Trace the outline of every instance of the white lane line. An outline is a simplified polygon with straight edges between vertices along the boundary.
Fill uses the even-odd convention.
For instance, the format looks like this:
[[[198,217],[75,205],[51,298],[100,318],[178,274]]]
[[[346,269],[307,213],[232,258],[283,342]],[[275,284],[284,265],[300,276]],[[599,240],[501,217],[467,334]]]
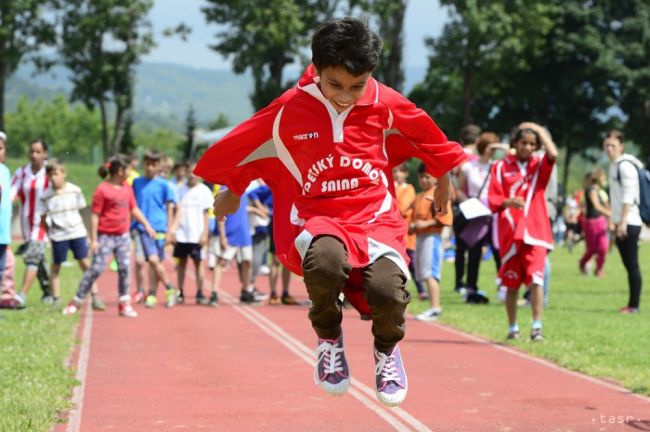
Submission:
[[[76,371],[76,378],[80,384],[73,389],[73,395],[72,400],[74,408],[70,411],[68,424],[66,430],[68,432],[76,432],[80,431],[81,420],[88,364],[90,349],[90,342],[93,318],[93,309],[86,302],[86,314],[83,327],[81,344]]]
[[[262,330],[277,340],[291,351],[313,367],[315,360],[314,351],[310,349],[301,342],[289,334],[275,323],[259,312],[250,307],[239,306],[231,295],[222,291],[222,295],[228,304],[232,305],[235,310],[244,316]],[[429,428],[404,410],[400,408],[387,408],[375,401],[376,396],[374,391],[356,379],[352,378],[352,389],[348,392],[367,407],[373,411],[399,431],[410,431],[412,429],[400,422],[399,417],[413,428],[413,430],[420,432],[432,432]]]
[[[604,381],[603,380],[561,367],[547,360],[535,357],[526,353],[517,350],[517,349],[502,345],[496,342],[463,332],[439,323],[423,323],[437,327],[456,335],[470,340],[488,345],[495,349],[500,350],[538,364],[583,380],[635,397],[645,402],[650,403],[650,398],[640,394],[634,393],[630,390],[624,387]]]

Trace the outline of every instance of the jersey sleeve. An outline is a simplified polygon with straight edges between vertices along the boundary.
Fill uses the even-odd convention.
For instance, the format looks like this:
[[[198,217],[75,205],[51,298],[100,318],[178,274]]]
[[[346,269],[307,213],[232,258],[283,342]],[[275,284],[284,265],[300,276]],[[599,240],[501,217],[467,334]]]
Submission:
[[[277,99],[246,121],[240,124],[221,140],[215,143],[206,151],[197,164],[194,173],[210,183],[224,185],[238,195],[242,195],[251,181],[257,178],[264,177],[261,172],[264,166],[258,162],[264,158],[263,151],[265,144],[272,144],[274,123],[277,116],[283,105],[282,97]]]
[[[389,110],[389,127],[387,139],[387,148],[392,147],[391,151],[394,158],[405,160],[409,157],[415,157],[421,159],[425,164],[429,173],[435,177],[440,177],[466,160],[467,158],[462,148],[458,143],[449,141],[445,135],[425,111],[415,106],[412,102],[393,90],[383,86],[384,92],[388,94],[386,103]],[[395,161],[391,161],[392,166]]]
[[[23,191],[21,185],[23,174],[24,167],[19,167],[11,178],[11,197],[12,201],[19,197],[23,201],[24,199]]]
[[[546,153],[541,157],[540,164],[540,168],[538,180],[538,187],[541,189],[546,189],[552,174],[555,164],[555,160],[549,159]]]
[[[100,184],[93,194],[92,201],[91,212],[94,214],[101,215],[104,206],[105,198],[103,191],[103,189]]]
[[[491,212],[496,212],[500,210],[506,198],[502,179],[503,181],[502,173],[503,161],[498,162],[493,164],[491,168],[488,192],[488,201]]]

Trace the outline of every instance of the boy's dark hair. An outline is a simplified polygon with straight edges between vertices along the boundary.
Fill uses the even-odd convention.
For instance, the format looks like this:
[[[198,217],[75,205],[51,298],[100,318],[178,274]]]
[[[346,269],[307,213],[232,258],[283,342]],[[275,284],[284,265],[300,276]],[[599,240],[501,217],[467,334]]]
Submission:
[[[312,37],[312,63],[320,71],[328,67],[343,67],[348,72],[356,77],[368,72],[372,72],[377,67],[382,47],[382,42],[376,34],[370,30],[366,23],[354,18],[343,18],[329,21],[319,26]]]
[[[48,146],[44,139],[41,139],[39,138],[34,140],[30,143],[30,147],[35,144],[41,144],[42,147],[45,152],[49,151],[48,150]]]
[[[481,128],[474,124],[468,124],[463,126],[459,134],[459,140],[460,144],[465,145],[471,144],[475,143],[478,139],[481,132]]]
[[[178,161],[180,162],[176,162],[173,167],[172,170],[175,171],[180,168],[184,168],[188,169],[190,164],[188,161]]]
[[[606,138],[614,138],[618,140],[622,145],[624,141],[624,134],[620,131],[616,129],[612,129],[614,130],[611,130],[607,133]]]
[[[422,162],[421,162],[418,167],[418,174],[422,174],[426,172],[426,165]]]
[[[510,140],[510,146],[514,148],[514,144],[518,142],[522,137],[524,133],[533,134],[536,140],[536,145],[535,147],[538,151],[542,146],[542,142],[540,137],[538,133],[532,129],[528,128],[520,128],[516,127],[518,128],[513,129]]]
[[[98,170],[98,174],[101,178],[105,178],[109,175],[112,176],[118,173],[120,169],[127,169],[130,163],[130,158],[122,154],[119,153],[114,155],[107,161],[105,165],[100,166]]]
[[[482,156],[485,152],[488,146],[491,144],[500,142],[500,139],[498,135],[492,132],[485,132],[481,133],[476,142],[476,147],[478,154]]]
[[[149,149],[151,150],[146,150],[143,155],[143,161],[157,162],[161,161],[161,160],[163,156],[161,152],[157,150],[153,149]]]

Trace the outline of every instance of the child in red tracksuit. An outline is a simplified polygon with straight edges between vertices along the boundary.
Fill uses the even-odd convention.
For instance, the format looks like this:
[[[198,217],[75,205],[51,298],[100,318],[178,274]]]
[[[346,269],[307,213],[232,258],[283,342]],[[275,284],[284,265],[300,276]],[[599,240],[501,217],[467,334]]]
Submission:
[[[342,313],[337,300],[352,272],[361,278],[373,324],[376,391],[380,402],[390,406],[398,405],[406,398],[407,382],[398,343],[404,336],[406,307],[411,297],[404,288],[409,274],[404,240],[406,226],[393,195],[390,169],[403,161],[409,152],[425,162],[429,172],[440,180],[432,204],[438,212],[445,212],[450,190],[448,171],[466,159],[458,143],[450,143],[428,115],[398,93],[373,79],[370,75],[377,65],[381,47],[380,39],[360,20],[346,18],[328,22],[317,29],[312,40],[312,67],[308,68],[299,83],[209,149],[198,163],[195,172],[209,182],[226,185],[227,189],[216,196],[214,206],[217,218],[238,210],[240,197],[252,179],[262,177],[274,195],[274,236],[278,258],[294,273],[302,274],[312,303],[309,316],[317,337],[317,362],[314,373],[315,382],[329,394],[343,394],[349,388],[350,376],[344,352],[341,327]],[[398,136],[407,141],[391,149],[388,135]]]
[[[521,124],[511,139],[511,145],[516,151],[492,166],[488,197],[491,210],[498,214],[498,227],[499,249],[502,256],[502,264],[499,274],[503,286],[507,287],[506,307],[509,324],[508,340],[519,338],[519,329],[516,318],[517,310],[517,292],[522,283],[529,287],[533,318],[531,340],[535,342],[544,340],[542,329],[544,268],[547,252],[553,249],[551,229],[545,202],[545,190],[557,157],[557,150],[548,131],[534,123],[527,122]],[[546,152],[541,158],[533,154],[538,148],[544,147]]]

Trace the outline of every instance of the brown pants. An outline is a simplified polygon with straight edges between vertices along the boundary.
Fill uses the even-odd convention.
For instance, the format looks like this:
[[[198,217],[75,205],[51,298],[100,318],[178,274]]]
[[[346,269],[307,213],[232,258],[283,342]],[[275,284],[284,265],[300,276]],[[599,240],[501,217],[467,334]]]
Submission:
[[[316,238],[309,247],[303,262],[304,279],[310,299],[313,304],[309,312],[309,318],[318,337],[326,339],[337,339],[341,333],[342,310],[337,301],[352,268],[347,261],[347,253],[342,242],[331,236],[322,236]],[[365,296],[370,307],[372,318],[372,332],[376,349],[388,354],[398,342],[403,339],[405,330],[405,311],[411,296],[405,288],[407,278],[396,264],[388,258],[382,257],[363,269]]]

